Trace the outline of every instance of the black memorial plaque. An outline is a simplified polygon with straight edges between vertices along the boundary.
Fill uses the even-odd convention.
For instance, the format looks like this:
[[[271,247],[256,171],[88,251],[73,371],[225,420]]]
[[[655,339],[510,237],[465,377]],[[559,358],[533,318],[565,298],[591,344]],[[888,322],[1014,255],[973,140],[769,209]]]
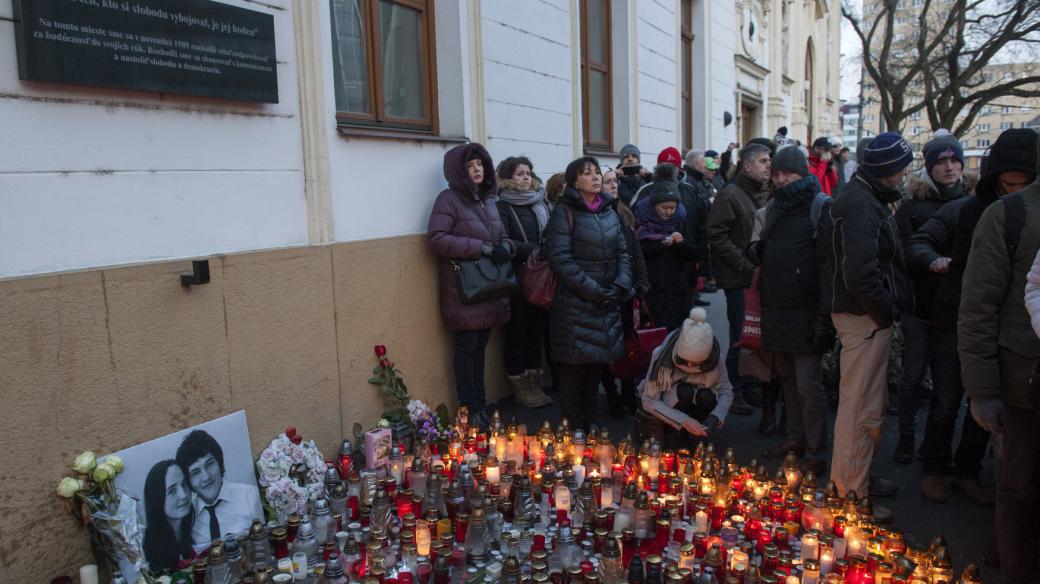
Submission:
[[[19,79],[160,92],[269,103],[278,103],[274,16],[209,0],[14,0]]]

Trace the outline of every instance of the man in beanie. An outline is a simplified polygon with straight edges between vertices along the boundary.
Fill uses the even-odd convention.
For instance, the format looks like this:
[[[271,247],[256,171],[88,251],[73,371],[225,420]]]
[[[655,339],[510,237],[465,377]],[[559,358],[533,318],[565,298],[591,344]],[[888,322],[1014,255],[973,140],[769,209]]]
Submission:
[[[680,328],[671,332],[653,353],[647,376],[638,389],[643,407],[636,413],[640,439],[656,437],[666,449],[688,448],[692,451],[701,437],[723,425],[733,399],[732,389],[725,364],[720,359],[720,347],[707,320],[707,313],[701,308],[694,308]]]
[[[707,150],[704,154],[705,159],[704,163],[706,170],[706,175],[710,172],[710,177],[716,193],[725,187],[726,181],[721,164],[721,156],[716,150]]]
[[[973,418],[981,427],[1002,437],[1003,455],[998,480],[996,531],[1001,567],[1007,582],[1035,582],[1038,574],[1037,553],[1040,536],[1035,529],[1040,507],[1040,431],[1040,390],[1036,373],[1040,360],[1040,339],[1032,328],[1024,299],[1026,279],[1040,246],[1040,183],[1034,182],[1017,192],[1007,194],[984,209],[978,222],[964,272],[958,323],[958,344],[963,382]],[[1021,184],[1030,171],[1035,179],[1038,170],[1037,133],[1027,129],[1006,130],[992,147],[984,177],[977,189],[982,195],[995,185],[999,194],[1008,190],[1009,183]],[[996,147],[1007,136],[1011,151]],[[1027,167],[1029,155],[1034,163]]]
[[[822,192],[832,196],[834,188],[838,185],[838,177],[831,163],[833,158],[832,145],[829,138],[825,137],[819,137],[814,142],[808,158],[808,162],[810,171],[818,180],[821,186]]]
[[[685,181],[681,171],[682,159],[677,148],[667,147],[659,153],[651,183],[642,187],[633,200],[633,209],[645,192],[656,183],[666,182],[665,188],[678,193],[679,201],[685,210],[686,216],[684,223],[685,243],[693,255],[687,255],[682,267],[682,277],[692,292],[698,276],[697,263],[707,257],[707,243],[705,235],[705,225],[710,204],[699,197],[695,189]],[[691,305],[674,308],[680,312],[679,321],[688,312]],[[690,302],[696,301],[701,305],[708,305],[694,298],[692,294],[687,294]]]
[[[618,196],[620,200],[630,207],[634,203],[633,198],[640,188],[649,182],[650,172],[641,165],[641,153],[638,147],[632,144],[626,144],[621,149],[619,153],[620,162],[618,166],[617,176],[618,180]]]
[[[719,176],[714,173],[718,168],[717,158],[719,153],[713,151],[692,150],[687,153],[682,171],[682,182],[690,186],[693,192],[701,202],[702,208],[702,216],[706,222],[708,211],[718,191],[715,181]],[[711,293],[716,291],[714,285],[709,284],[713,279],[710,260],[710,251],[706,241],[704,241],[701,258],[697,264],[697,270],[692,284],[696,288],[698,278],[703,278],[704,292]],[[707,306],[709,303],[700,299],[698,292],[694,303],[699,306]]]
[[[953,135],[946,134],[932,139],[923,147],[925,166],[919,173],[909,177],[903,202],[895,215],[908,263],[908,272],[913,285],[913,312],[901,314],[900,321],[904,337],[904,351],[898,388],[899,440],[894,454],[895,462],[907,464],[912,461],[915,448],[915,425],[922,378],[931,363],[933,387],[924,442],[920,448],[926,475],[921,486],[923,497],[942,504],[947,498],[945,475],[951,462],[950,445],[957,414],[963,394],[957,362],[955,321],[934,323],[935,300],[941,275],[949,270],[942,262],[923,266],[910,263],[910,247],[912,235],[943,207],[969,194],[975,183],[973,175],[967,186],[963,177],[963,148]],[[982,439],[980,454],[989,438],[973,424],[969,424],[962,439],[962,447],[973,450],[968,444]],[[970,491],[980,503],[993,502],[980,487]],[[978,468],[959,468],[957,474],[966,478],[978,475]],[[981,459],[968,462],[963,453],[959,458],[966,466],[977,466]]]
[[[896,132],[885,132],[874,138],[866,148],[861,166],[840,197],[834,201],[820,236],[821,250],[825,250],[825,265],[822,277],[822,309],[828,312],[841,340],[839,406],[835,425],[831,475],[843,497],[854,490],[858,495],[887,496],[895,493],[895,484],[870,475],[874,452],[880,444],[887,389],[887,367],[893,323],[899,308],[909,305],[909,286],[903,273],[903,252],[897,225],[889,206],[901,199],[900,189],[913,157],[911,145]],[[874,505],[875,515],[882,520],[891,519],[891,511],[880,505]]]
[[[717,285],[725,291],[730,344],[726,357],[726,364],[734,384],[734,400],[732,410],[735,414],[750,416],[752,409],[743,396],[747,385],[742,377],[737,374],[740,349],[737,345],[740,339],[744,318],[744,290],[751,285],[754,268],[743,252],[751,241],[754,225],[754,214],[763,204],[763,189],[769,178],[771,156],[769,149],[760,144],[749,144],[740,151],[738,175],[717,195],[708,214],[706,233],[709,244],[713,271]]]
[[[765,210],[764,225],[757,240],[747,247],[747,257],[755,265],[761,266],[759,289],[762,303],[762,350],[771,354],[783,389],[788,435],[777,447],[765,449],[761,454],[767,458],[781,458],[791,451],[805,458],[802,465],[819,476],[826,469],[827,429],[826,397],[823,390],[821,355],[833,345],[833,332],[819,312],[820,259],[816,244],[820,220],[831,204],[830,198],[821,193],[818,180],[810,173],[805,155],[794,146],[779,148],[771,163],[772,193]]]

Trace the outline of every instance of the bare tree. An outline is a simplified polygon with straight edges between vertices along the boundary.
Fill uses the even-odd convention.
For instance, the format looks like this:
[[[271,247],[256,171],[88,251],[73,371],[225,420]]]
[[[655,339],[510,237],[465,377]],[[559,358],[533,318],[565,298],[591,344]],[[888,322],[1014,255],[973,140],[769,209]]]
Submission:
[[[864,82],[868,84],[866,93],[876,95],[880,102],[881,114],[888,129],[899,130],[907,118],[918,112],[925,112],[932,129],[947,128],[959,137],[971,128],[976,117],[986,104],[1003,97],[1040,97],[1040,67],[1018,67],[1013,75],[993,79],[985,70],[987,66],[1002,62],[1021,61],[1036,63],[1040,48],[1040,0],[914,0],[911,10],[905,7],[912,0],[864,0],[862,14],[847,0],[842,0],[842,15],[851,25],[863,49]]]

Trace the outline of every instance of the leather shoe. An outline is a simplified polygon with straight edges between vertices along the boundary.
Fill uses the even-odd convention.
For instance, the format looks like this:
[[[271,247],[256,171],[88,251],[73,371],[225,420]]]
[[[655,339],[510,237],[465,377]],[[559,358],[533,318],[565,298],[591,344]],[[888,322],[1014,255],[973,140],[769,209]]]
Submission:
[[[749,415],[752,413],[753,409],[743,398],[740,394],[734,396],[729,412],[738,415]]]
[[[995,501],[994,497],[983,486],[977,477],[966,477],[964,478],[954,478],[951,482],[952,489],[964,495],[977,505],[989,507],[994,505]]]
[[[944,476],[934,475],[926,475],[922,481],[921,488],[922,496],[931,502],[942,504],[947,503],[948,495]]]
[[[914,455],[914,435],[906,435],[900,437],[894,452],[894,461],[900,464],[908,464],[912,463]]]
[[[761,456],[768,459],[783,459],[789,452],[793,452],[800,458],[804,456],[806,450],[806,446],[804,442],[800,442],[788,440],[783,442],[772,448],[766,448],[761,451]]]
[[[869,496],[874,497],[890,497],[895,495],[899,487],[892,481],[874,476],[870,478],[869,485]]]

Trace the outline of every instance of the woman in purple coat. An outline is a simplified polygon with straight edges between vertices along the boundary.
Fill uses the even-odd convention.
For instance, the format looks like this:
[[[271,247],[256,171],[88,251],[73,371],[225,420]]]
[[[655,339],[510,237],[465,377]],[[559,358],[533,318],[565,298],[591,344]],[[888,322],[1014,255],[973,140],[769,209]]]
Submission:
[[[485,394],[485,351],[492,328],[506,323],[511,316],[508,297],[467,304],[460,301],[456,275],[450,260],[475,260],[485,255],[498,264],[508,263],[516,252],[516,245],[508,239],[496,205],[497,187],[492,160],[486,149],[481,144],[471,143],[455,147],[445,154],[443,169],[449,188],[439,194],[434,204],[428,227],[428,244],[438,256],[439,292],[441,314],[449,328],[455,333],[453,362],[459,403],[469,408],[472,421],[480,425],[488,425]]]

